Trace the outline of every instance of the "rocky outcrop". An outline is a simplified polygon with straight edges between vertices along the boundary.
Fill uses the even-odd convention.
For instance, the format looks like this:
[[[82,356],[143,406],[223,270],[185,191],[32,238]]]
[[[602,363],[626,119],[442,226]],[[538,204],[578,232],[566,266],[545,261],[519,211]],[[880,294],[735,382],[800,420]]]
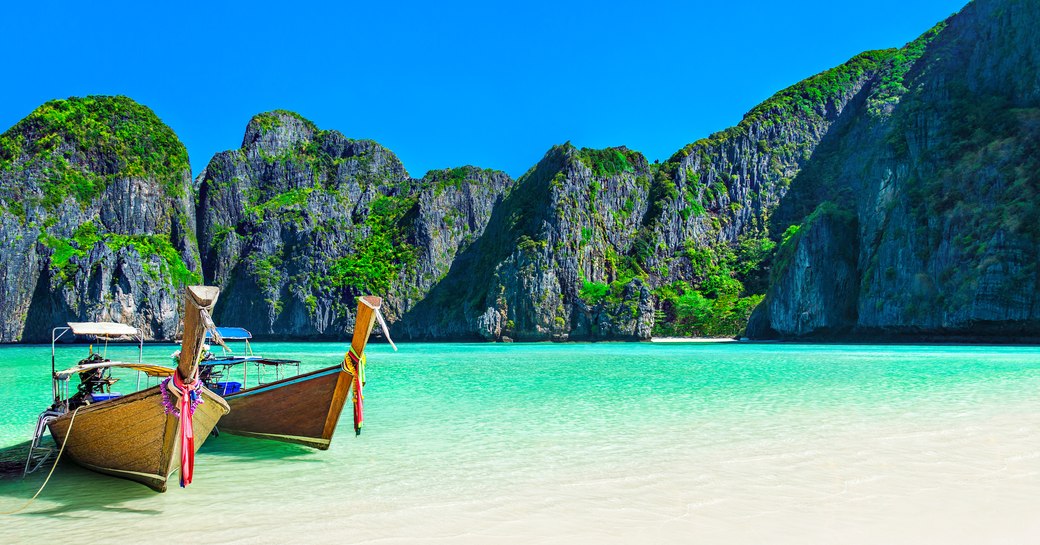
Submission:
[[[779,234],[769,223],[800,172],[815,160],[817,149],[845,129],[850,118],[896,50],[866,52],[841,65],[783,90],[746,114],[739,125],[686,146],[658,168],[651,191],[652,202],[640,232],[635,256],[655,293],[658,312],[654,330],[660,334],[733,336],[742,332],[749,315],[768,287],[770,260]]]
[[[195,240],[190,171],[185,147],[152,111],[124,97],[88,97],[52,101],[42,105],[0,137],[0,195],[5,205],[0,217],[0,312],[6,317],[0,324],[0,342],[50,340],[50,329],[68,320],[115,320],[139,327],[147,338],[171,338],[177,333],[182,285],[198,279],[199,261]]]
[[[319,130],[313,123],[291,112],[279,111],[256,115],[249,123],[241,149],[218,153],[199,177],[198,231],[207,281],[225,288],[215,313],[219,322],[244,326],[260,336],[341,337],[352,329],[356,295],[373,293],[387,298],[384,312],[392,322],[425,296],[430,287],[445,275],[454,256],[481,234],[495,202],[512,181],[503,173],[467,167],[431,173],[421,180],[411,179],[394,154],[373,141],[348,139],[336,131]]]
[[[663,243],[663,251],[655,253],[648,263],[652,269],[663,263],[678,264],[677,272],[686,269],[679,251],[692,240],[701,245],[736,244],[741,238],[765,236],[768,232],[768,218],[786,194],[792,180],[813,157],[816,148],[835,126],[845,122],[847,108],[862,101],[865,88],[869,87],[893,52],[893,50],[866,52],[835,68],[812,77],[778,93],[746,114],[739,125],[688,145],[678,152],[663,166],[657,183],[666,197],[654,217],[652,236]],[[666,275],[666,279],[682,279],[683,274]]]
[[[400,302],[395,309],[394,320],[409,311],[428,294],[431,288],[446,277],[457,256],[464,251],[483,234],[493,210],[501,201],[506,192],[513,185],[513,180],[503,172],[468,166],[430,172],[414,184],[417,189],[414,218],[409,226],[412,237],[409,242],[416,248],[416,259],[414,265],[406,268],[395,285],[396,297]]]
[[[858,228],[855,216],[832,203],[823,203],[805,221],[803,225],[789,229],[776,255],[770,289],[764,303],[757,307],[749,322],[747,335],[756,338],[795,337],[845,334],[856,324],[856,303],[859,285],[857,262],[858,250],[857,246]]]
[[[12,317],[0,324],[0,341],[41,340],[52,325],[66,319],[110,319],[134,323],[155,339],[176,335],[178,287],[204,271],[205,280],[224,289],[215,318],[268,337],[341,338],[349,331],[358,294],[381,294],[394,334],[413,339],[560,340],[645,339],[654,334],[733,336],[745,330],[750,336],[787,338],[910,335],[1040,338],[1040,146],[1040,3],[1023,0],[978,0],[901,49],[868,52],[788,88],[748,112],[738,125],[687,145],[662,164],[624,147],[597,150],[558,145],[516,182],[501,172],[461,166],[412,178],[391,151],[372,141],[351,139],[284,110],[257,115],[248,123],[241,147],[215,155],[191,189],[185,149],[152,112],[120,96],[49,102],[0,137],[0,309]]]
[[[978,0],[910,45],[886,67],[878,83],[839,138],[817,150],[817,158],[793,180],[790,202],[781,203],[777,219],[799,224],[798,213],[824,198],[842,201],[858,218],[856,275],[860,290],[850,290],[830,304],[832,308],[856,306],[850,334],[862,336],[928,336],[1040,338],[1040,296],[1037,291],[1040,231],[1036,228],[1040,186],[1036,150],[1040,135],[1040,50],[1040,4],[1011,0]],[[804,326],[802,316],[813,311],[795,287],[774,285],[766,301],[773,329],[789,337],[826,332],[826,320]],[[827,253],[788,264],[782,278],[833,266]]]
[[[393,237],[383,236],[371,253],[381,261],[363,272],[351,258],[362,252],[357,239],[396,225],[407,199],[409,177],[393,153],[373,142],[351,140],[334,131],[320,131],[313,123],[287,111],[256,115],[248,124],[241,148],[217,154],[198,178],[198,230],[206,281],[224,288],[214,316],[219,322],[245,327],[259,335],[311,336],[344,334],[354,311],[343,300],[376,282],[385,282],[395,271]],[[383,213],[377,222],[370,212],[374,202],[380,203]],[[338,268],[353,274],[348,279],[334,273]]]
[[[643,156],[622,147],[602,150],[579,149],[567,144],[552,148],[536,166],[519,179],[492,214],[484,234],[458,256],[445,278],[409,313],[404,315],[399,328],[410,338],[482,338],[492,340],[638,339],[648,337],[653,318],[652,298],[647,285],[622,262],[627,259],[646,208],[652,170]]]

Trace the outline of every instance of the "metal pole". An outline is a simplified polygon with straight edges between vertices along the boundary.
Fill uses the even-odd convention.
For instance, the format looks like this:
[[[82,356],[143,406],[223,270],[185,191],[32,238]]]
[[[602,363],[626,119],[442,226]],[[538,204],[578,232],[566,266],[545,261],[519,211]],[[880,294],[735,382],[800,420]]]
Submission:
[[[139,359],[138,361],[139,365],[143,364],[143,336],[138,333],[139,349]],[[138,370],[137,390],[139,391],[141,389],[140,385],[142,372]]]
[[[58,394],[56,378],[55,350],[55,346],[57,338],[55,336],[58,328],[53,328],[52,331],[52,394],[54,398],[54,402],[57,403],[58,399]]]
[[[59,391],[56,373],[56,348],[55,350],[56,341],[60,339],[71,328],[67,327],[56,327],[52,329],[52,395],[53,393],[55,403],[57,403],[59,399]],[[58,330],[62,330],[60,334],[57,334]]]

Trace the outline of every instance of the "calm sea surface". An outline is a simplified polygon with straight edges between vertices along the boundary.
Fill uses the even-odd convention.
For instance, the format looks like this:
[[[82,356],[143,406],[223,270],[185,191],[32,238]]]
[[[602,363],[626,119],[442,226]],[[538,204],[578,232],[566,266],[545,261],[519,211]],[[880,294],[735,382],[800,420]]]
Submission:
[[[138,484],[95,474],[63,462],[40,498],[21,515],[0,516],[0,543],[54,543],[76,537],[116,543],[189,541],[195,543],[636,543],[640,542],[809,543],[1040,543],[1040,349],[1019,347],[732,344],[601,344],[402,344],[396,354],[385,345],[370,345],[364,433],[355,438],[346,413],[329,452],[225,435],[207,440],[196,459],[195,484],[159,495]],[[49,396],[50,346],[0,347],[0,449],[26,441]],[[253,348],[262,355],[302,359],[305,371],[339,363],[346,345],[323,343],[256,343]],[[46,470],[25,479],[0,479],[0,511],[17,508],[38,488]],[[144,360],[167,364],[174,345],[148,345]],[[68,367],[85,353],[86,346],[59,347],[59,367]],[[136,348],[109,348],[111,358],[136,359]],[[137,381],[129,373],[114,390]]]

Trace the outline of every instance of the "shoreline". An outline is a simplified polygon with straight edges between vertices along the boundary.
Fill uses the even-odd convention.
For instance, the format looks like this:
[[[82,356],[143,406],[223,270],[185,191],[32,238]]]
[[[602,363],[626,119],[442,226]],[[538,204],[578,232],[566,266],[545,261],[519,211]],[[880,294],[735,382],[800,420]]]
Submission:
[[[722,343],[800,345],[859,345],[882,346],[994,346],[1035,347],[1040,345],[1040,338],[960,337],[940,337],[923,335],[919,337],[901,336],[872,336],[841,338],[820,338],[757,339],[722,337],[652,337],[648,339],[555,340],[517,341],[495,341],[468,339],[413,339],[397,340],[396,344],[410,343],[427,344],[486,344],[490,345],[507,344],[581,344],[642,343],[665,344],[699,343],[703,344]],[[255,336],[251,343],[339,343],[350,342],[349,338],[340,339],[324,338],[290,338]],[[49,342],[2,342],[0,348],[35,347],[51,347]],[[144,340],[144,346],[157,345],[179,346],[179,342],[172,340]],[[69,346],[94,344],[90,341],[63,340],[57,342],[57,346]],[[386,345],[385,339],[378,337],[369,340],[372,345]]]
[[[729,337],[651,337],[648,342],[655,343],[725,343],[748,342]]]

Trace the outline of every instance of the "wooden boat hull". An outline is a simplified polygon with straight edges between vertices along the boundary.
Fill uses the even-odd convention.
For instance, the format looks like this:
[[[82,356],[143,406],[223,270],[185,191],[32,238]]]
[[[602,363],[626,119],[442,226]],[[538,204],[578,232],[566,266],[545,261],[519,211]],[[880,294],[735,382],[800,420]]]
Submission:
[[[64,454],[82,466],[95,471],[139,482],[159,492],[165,491],[168,478],[180,467],[180,419],[165,412],[159,385],[120,398],[82,407],[74,417],[71,411],[49,424],[51,434],[57,444],[65,443]],[[204,403],[199,404],[192,417],[196,451],[202,445],[220,418],[229,411],[225,400],[203,388]]]
[[[220,421],[219,431],[233,434],[299,444],[322,450],[328,449],[340,415],[347,400],[354,375],[343,371],[341,366],[334,366],[240,391],[224,397],[232,411]]]
[[[355,381],[354,361],[362,357],[382,300],[372,295],[358,298],[358,308],[350,350],[343,364],[284,379],[231,394],[225,397],[232,410],[221,422],[218,430],[236,434],[299,444],[322,450],[328,449],[339,419]],[[359,404],[357,414],[361,413]]]

